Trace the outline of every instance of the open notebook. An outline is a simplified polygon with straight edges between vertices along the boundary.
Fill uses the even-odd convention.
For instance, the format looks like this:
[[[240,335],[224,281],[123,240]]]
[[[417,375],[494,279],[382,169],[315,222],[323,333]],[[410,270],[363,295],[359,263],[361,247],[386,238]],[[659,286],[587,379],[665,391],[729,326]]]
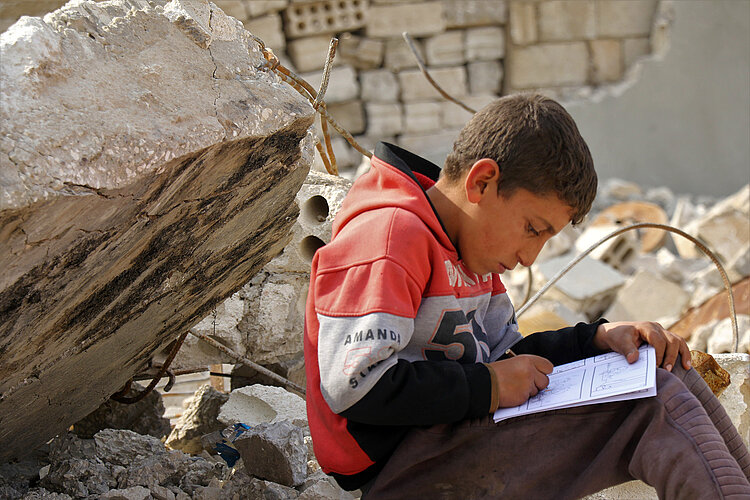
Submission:
[[[549,376],[549,386],[518,407],[497,409],[493,417],[496,422],[517,416],[549,410],[592,404],[647,397],[656,395],[656,385],[655,381],[656,367],[655,351],[652,346],[645,344],[639,348],[639,358],[635,363],[629,364],[624,356],[618,353],[612,352],[557,366]]]

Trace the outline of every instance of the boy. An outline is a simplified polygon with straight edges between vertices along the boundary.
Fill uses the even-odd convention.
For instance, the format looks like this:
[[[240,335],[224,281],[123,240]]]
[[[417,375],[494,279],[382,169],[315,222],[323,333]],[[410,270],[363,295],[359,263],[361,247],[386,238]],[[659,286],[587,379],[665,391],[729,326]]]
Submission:
[[[513,308],[498,275],[518,264],[530,266],[547,240],[569,223],[579,223],[592,206],[597,182],[590,153],[571,117],[558,103],[544,97],[518,95],[499,99],[476,114],[462,130],[443,169],[397,147],[381,143],[376,148],[371,170],[354,183],[334,224],[332,241],[314,255],[306,314],[305,343],[308,418],[318,463],[346,489],[363,489],[365,498],[574,498],[637,477],[656,487],[661,497],[704,498],[749,494],[750,456],[723,409],[690,365],[686,342],[654,323],[608,323],[604,320],[520,338]],[[560,364],[614,349],[635,362],[638,344],[646,341],[657,349],[658,397],[539,413],[494,424],[491,413],[500,406],[516,406],[546,387],[553,364]],[[519,356],[504,356],[510,346]]]

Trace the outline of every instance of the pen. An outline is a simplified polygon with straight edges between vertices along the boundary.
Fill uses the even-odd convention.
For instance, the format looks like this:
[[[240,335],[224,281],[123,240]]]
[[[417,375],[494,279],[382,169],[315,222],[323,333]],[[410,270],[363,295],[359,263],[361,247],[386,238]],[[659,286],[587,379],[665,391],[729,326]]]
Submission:
[[[510,348],[506,350],[505,355],[507,355],[509,357],[516,357],[516,355]]]

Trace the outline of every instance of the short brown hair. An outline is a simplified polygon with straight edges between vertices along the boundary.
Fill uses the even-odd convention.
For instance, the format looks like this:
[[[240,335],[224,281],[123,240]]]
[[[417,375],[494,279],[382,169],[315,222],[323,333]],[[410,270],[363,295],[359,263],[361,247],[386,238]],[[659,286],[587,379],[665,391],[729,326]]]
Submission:
[[[597,178],[590,152],[573,119],[561,105],[552,99],[536,94],[517,94],[498,99],[477,112],[463,128],[445,162],[443,174],[448,180],[457,181],[478,159],[487,158],[495,160],[499,165],[502,175],[499,192],[508,197],[519,187],[538,195],[556,194],[562,201],[573,209],[572,222],[576,224],[581,222],[590,209],[596,194]]]

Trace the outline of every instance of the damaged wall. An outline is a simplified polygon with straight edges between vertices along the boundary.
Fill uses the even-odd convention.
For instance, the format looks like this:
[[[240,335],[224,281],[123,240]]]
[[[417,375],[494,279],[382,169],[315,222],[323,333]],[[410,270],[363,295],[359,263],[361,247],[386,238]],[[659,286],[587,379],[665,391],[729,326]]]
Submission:
[[[77,1],[43,19],[26,17],[0,36],[0,258],[3,270],[0,282],[0,461],[24,454],[89,413],[119,389],[155,352],[208,314],[211,308],[241,287],[253,274],[283,249],[299,210],[293,200],[308,171],[312,158],[308,129],[312,122],[312,108],[296,93],[270,73],[256,69],[264,60],[241,24],[203,0],[116,0],[108,2]]]

